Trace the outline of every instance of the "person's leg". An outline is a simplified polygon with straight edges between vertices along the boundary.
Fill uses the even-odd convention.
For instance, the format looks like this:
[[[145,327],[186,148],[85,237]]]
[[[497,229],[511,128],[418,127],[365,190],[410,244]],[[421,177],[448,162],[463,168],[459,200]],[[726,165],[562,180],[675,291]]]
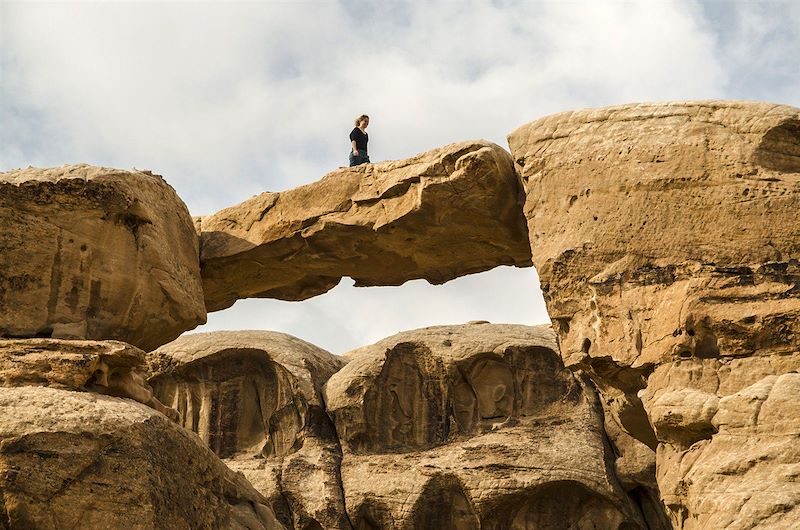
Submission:
[[[355,166],[360,164],[360,156],[355,156],[351,149],[351,151],[349,155],[349,166]]]

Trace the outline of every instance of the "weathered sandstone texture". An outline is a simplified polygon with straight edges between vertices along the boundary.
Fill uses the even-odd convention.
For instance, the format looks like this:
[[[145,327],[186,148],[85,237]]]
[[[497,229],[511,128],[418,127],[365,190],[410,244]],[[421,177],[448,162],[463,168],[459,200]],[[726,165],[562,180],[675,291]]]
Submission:
[[[676,528],[788,528],[800,526],[800,485],[798,481],[800,434],[797,406],[787,396],[795,388],[800,352],[800,109],[761,103],[711,101],[664,104],[641,104],[557,114],[523,126],[509,135],[509,145],[527,196],[525,208],[534,260],[567,367],[586,369],[601,392],[612,442],[630,446],[625,432],[656,451],[658,485]],[[639,446],[625,474],[635,482],[636,470],[646,468],[646,453]]]
[[[266,500],[239,475],[231,471],[195,436],[157,412],[137,402],[86,392],[75,392],[46,387],[25,386],[0,389],[0,528],[58,530],[69,528],[148,530],[158,528],[181,529],[282,529]]]
[[[256,296],[298,301],[329,291],[345,276],[353,277],[357,286],[399,285],[408,280],[421,278],[437,285],[457,277],[503,265],[530,266],[531,262],[525,222],[520,210],[521,195],[510,156],[501,147],[481,140],[453,144],[404,160],[342,168],[323,177],[320,181],[281,193],[265,193],[200,220],[202,275],[207,310],[225,309],[241,298]]]
[[[0,341],[0,393],[3,387],[33,386],[46,386],[68,390],[86,391],[132,399],[149,406],[176,421],[180,420],[178,412],[165,406],[153,396],[152,389],[145,381],[145,352],[125,343],[114,341],[75,341],[52,339],[13,339]]]
[[[729,360],[707,359],[678,361],[660,365],[650,377],[642,399],[659,440],[657,476],[662,498],[672,512],[675,526],[681,528],[800,528],[800,478],[800,404],[796,401],[800,391],[800,354],[783,356],[755,356]]]
[[[255,487],[269,499],[278,517],[289,527],[300,529],[333,528],[351,528],[345,512],[339,469],[341,453],[333,426],[325,411],[321,396],[322,385],[345,363],[342,359],[297,338],[281,333],[262,331],[188,334],[148,355],[152,374],[150,381],[158,397],[182,413],[184,427],[195,432],[230,468],[242,472]]]
[[[170,341],[186,330],[206,321],[198,257],[198,239],[186,207],[174,191],[161,177],[147,172],[129,171],[81,165],[47,169],[31,168],[0,173],[0,337],[44,337],[77,339],[120,340],[148,350]]]
[[[592,388],[580,377],[565,369],[557,352],[554,335],[548,326],[535,327],[473,323],[462,326],[442,326],[402,333],[347,354],[349,363],[329,380],[325,388],[326,402],[343,448],[342,478],[349,517],[357,529],[418,529],[647,528],[641,510],[634,505],[614,477],[612,456],[605,441],[601,408]]]

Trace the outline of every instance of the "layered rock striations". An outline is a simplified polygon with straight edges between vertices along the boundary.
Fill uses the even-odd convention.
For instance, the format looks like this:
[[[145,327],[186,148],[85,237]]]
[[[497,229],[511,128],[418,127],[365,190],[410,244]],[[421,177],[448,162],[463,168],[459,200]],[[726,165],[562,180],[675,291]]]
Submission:
[[[800,109],[760,103],[709,101],[631,105],[557,114],[521,127],[509,135],[509,144],[527,197],[524,208],[536,267],[566,365],[588,371],[602,392],[607,416],[617,427],[619,444],[630,446],[627,434],[657,451],[658,486],[676,528],[788,528],[800,525],[799,488],[795,479],[800,431],[795,424],[796,409],[786,397],[800,365],[800,227]]]
[[[615,479],[602,425],[602,413],[592,388],[562,366],[550,328],[476,323],[463,326],[443,326],[402,333],[348,354],[349,363],[329,380],[325,388],[326,402],[343,448],[342,478],[349,516],[356,528],[476,529],[578,528],[646,528],[640,509],[636,508]]]
[[[327,175],[317,182],[281,193],[265,193],[200,220],[202,273],[206,305],[210,312],[228,307],[240,298],[257,297],[302,300],[331,290],[345,275],[353,278],[358,286],[399,285],[410,279],[424,279],[434,284],[501,265],[530,266],[530,255],[525,226],[519,207],[520,193],[511,159],[504,149],[485,141],[455,143],[404,160],[342,168]]]
[[[298,338],[280,333],[263,331],[206,333],[186,335],[148,355],[151,372],[150,381],[157,397],[182,413],[184,428],[195,432],[230,468],[242,472],[253,485],[269,499],[278,517],[290,528],[351,528],[345,512],[339,471],[341,452],[333,426],[325,411],[321,396],[322,385],[345,363],[339,358]]]
[[[186,330],[206,321],[198,258],[199,244],[186,206],[162,178],[149,172],[127,171],[82,165],[46,169],[31,168],[0,173],[0,291],[0,337],[120,340],[148,350],[170,341]]]

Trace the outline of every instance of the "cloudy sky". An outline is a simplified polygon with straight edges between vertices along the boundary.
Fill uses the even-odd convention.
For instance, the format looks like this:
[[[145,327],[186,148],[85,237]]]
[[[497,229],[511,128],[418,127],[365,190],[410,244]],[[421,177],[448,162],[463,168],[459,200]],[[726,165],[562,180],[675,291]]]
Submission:
[[[763,100],[800,106],[800,2],[652,0],[642,1],[383,1],[119,2],[0,2],[0,170],[81,162],[114,167],[148,169],[163,175],[196,215],[206,215],[266,190],[279,191],[310,182],[346,163],[353,117],[370,114],[370,156],[373,161],[404,158],[455,141],[483,138],[507,147],[505,136],[520,125],[554,112],[630,102],[714,98]],[[472,320],[534,324],[548,321],[534,269],[501,268],[434,287],[418,280],[393,288],[353,288],[348,278],[328,294],[300,303],[245,299],[228,310],[209,315],[209,324],[197,329],[268,329],[288,332],[339,354],[405,329]]]

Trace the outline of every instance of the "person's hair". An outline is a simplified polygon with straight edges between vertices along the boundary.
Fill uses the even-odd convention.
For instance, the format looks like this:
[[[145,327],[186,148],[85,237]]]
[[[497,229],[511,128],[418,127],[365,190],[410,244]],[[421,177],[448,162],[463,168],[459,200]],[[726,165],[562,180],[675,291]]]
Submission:
[[[355,119],[355,126],[358,127],[359,125],[364,119],[369,120],[369,116],[367,115],[362,115]]]

